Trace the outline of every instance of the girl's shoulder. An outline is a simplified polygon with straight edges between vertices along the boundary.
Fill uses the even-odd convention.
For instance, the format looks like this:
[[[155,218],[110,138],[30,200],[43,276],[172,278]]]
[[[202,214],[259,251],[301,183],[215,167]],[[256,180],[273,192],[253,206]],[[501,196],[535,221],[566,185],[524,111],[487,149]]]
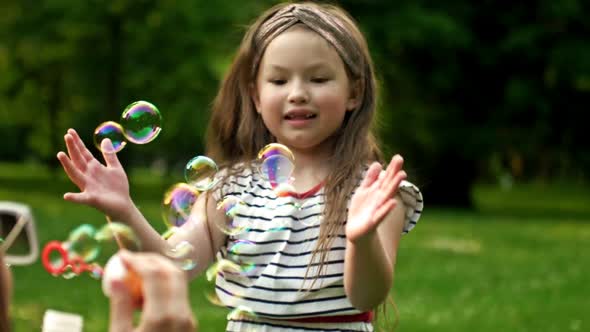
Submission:
[[[212,188],[213,193],[216,198],[222,197],[228,194],[240,192],[244,188],[250,186],[252,182],[260,181],[260,176],[255,162],[241,162],[236,164],[223,168],[216,174],[216,180],[217,184]]]

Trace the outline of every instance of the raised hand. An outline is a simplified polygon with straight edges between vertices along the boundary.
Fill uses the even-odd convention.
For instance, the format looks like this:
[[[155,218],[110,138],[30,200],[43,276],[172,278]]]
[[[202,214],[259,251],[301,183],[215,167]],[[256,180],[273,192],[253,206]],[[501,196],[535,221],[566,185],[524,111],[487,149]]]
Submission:
[[[96,159],[86,147],[75,130],[69,129],[64,137],[67,148],[68,154],[60,151],[57,156],[70,180],[80,189],[80,193],[67,193],[63,195],[65,200],[94,207],[114,219],[120,219],[132,203],[129,193],[129,185],[127,176],[116,155],[111,141],[106,139],[100,144],[106,164],[104,165]]]
[[[360,186],[356,189],[355,193],[351,199],[346,226],[346,236],[349,241],[355,242],[363,238],[367,235],[375,231],[378,225],[383,221],[385,216],[396,206],[397,202],[394,198],[400,184],[406,177],[406,173],[402,169],[403,163],[403,159],[400,155],[395,155],[385,171],[382,170],[382,166],[376,162],[370,166]]]

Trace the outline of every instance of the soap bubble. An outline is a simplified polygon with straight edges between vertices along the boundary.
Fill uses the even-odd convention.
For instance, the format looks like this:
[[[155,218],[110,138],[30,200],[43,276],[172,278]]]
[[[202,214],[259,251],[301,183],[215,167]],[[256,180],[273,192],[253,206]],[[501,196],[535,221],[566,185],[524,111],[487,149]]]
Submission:
[[[196,263],[191,257],[194,253],[194,247],[187,241],[182,241],[177,244],[171,249],[169,251],[167,255],[174,260],[180,268],[186,271],[191,270],[196,267]]]
[[[193,187],[185,183],[177,183],[167,190],[164,196],[163,203],[163,218],[166,225],[171,228],[174,227],[180,227],[188,220],[193,206],[199,196],[199,192]]]
[[[218,171],[218,166],[212,159],[205,156],[197,156],[192,159],[186,164],[184,173],[186,182],[201,191],[206,191],[212,188],[216,183],[215,175]]]
[[[278,155],[282,155],[288,159],[292,162],[294,162],[294,156],[290,149],[284,145],[277,143],[272,143],[267,145],[260,150],[258,154],[258,160],[262,161],[270,157]]]
[[[95,145],[98,150],[102,151],[101,146],[102,141],[107,138],[111,140],[114,151],[112,152],[119,152],[126,146],[127,142],[123,133],[123,127],[119,124],[112,121],[104,122],[97,127],[94,132],[93,141]]]
[[[140,248],[140,242],[136,235],[129,226],[116,222],[109,222],[101,227],[97,232],[92,225],[86,224],[81,225],[69,233],[68,240],[64,242],[52,241],[46,244],[42,252],[41,259],[43,265],[50,274],[68,279],[78,276],[84,272],[88,272],[91,277],[98,279],[102,277],[103,272],[102,265],[114,254],[121,248],[138,251]]]
[[[98,241],[95,236],[96,232],[95,228],[91,225],[87,224],[82,224],[72,231],[70,233],[67,241],[68,245],[68,251],[74,256],[82,258],[86,262],[94,261],[100,253],[100,249]]]
[[[150,142],[158,136],[161,130],[161,124],[162,118],[158,109],[151,103],[144,101],[137,101],[127,106],[121,116],[120,122],[124,130],[124,134],[128,141],[137,144],[145,144]]]
[[[233,218],[244,209],[246,205],[244,203],[241,199],[235,196],[231,196],[227,195],[217,205],[217,209],[223,209],[226,216]]]
[[[281,155],[274,155],[264,159],[260,167],[260,170],[264,178],[271,183],[272,186],[274,187],[280,184],[286,184],[291,180],[291,176],[293,172],[294,166],[293,162],[285,156]]]
[[[218,218],[222,220],[215,220],[217,227],[224,233],[228,235],[233,236],[237,235],[249,229],[243,225],[238,225],[234,218],[245,205],[243,203],[240,199],[234,196],[225,196],[217,205],[217,210],[223,209],[225,214],[227,218]]]

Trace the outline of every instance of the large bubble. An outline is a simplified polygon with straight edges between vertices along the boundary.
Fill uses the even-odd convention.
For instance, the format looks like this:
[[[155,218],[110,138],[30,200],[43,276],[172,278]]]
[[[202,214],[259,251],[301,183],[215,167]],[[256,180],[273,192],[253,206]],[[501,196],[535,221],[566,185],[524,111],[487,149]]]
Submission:
[[[272,143],[267,145],[259,151],[258,157],[259,167],[259,171],[262,176],[271,186],[278,197],[283,197],[288,196],[290,192],[295,192],[295,189],[292,184],[293,180],[292,176],[294,168],[294,156],[290,150],[284,145],[277,143]]]
[[[151,103],[144,101],[137,101],[127,106],[121,116],[120,122],[124,130],[124,134],[128,141],[137,144],[145,144],[150,142],[156,138],[161,130],[162,117],[158,109]]]

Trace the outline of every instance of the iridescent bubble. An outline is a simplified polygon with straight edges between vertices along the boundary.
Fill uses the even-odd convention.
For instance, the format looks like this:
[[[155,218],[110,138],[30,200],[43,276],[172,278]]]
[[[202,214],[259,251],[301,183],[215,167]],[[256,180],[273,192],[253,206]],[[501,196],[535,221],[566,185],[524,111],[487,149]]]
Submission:
[[[228,248],[228,254],[232,259],[234,261],[239,265],[241,270],[243,274],[247,274],[252,271],[256,268],[256,264],[252,262],[248,262],[243,259],[240,255],[248,251],[248,247],[252,247],[255,243],[251,241],[247,240],[238,240],[230,244]]]
[[[186,271],[191,270],[196,266],[196,262],[190,257],[194,252],[194,247],[187,241],[181,241],[173,248],[169,251],[168,256],[174,260],[181,269]]]
[[[118,252],[121,247],[131,251],[139,251],[141,248],[141,244],[139,239],[133,230],[127,225],[117,222],[109,222],[101,227],[97,232],[95,237],[101,248],[102,253],[100,258],[102,258],[101,262],[105,264],[107,259]]]
[[[137,101],[127,106],[121,116],[120,122],[124,130],[124,134],[128,141],[137,144],[145,144],[150,142],[157,137],[161,130],[161,124],[162,118],[158,109],[151,103],[144,101]]]
[[[74,272],[73,271],[71,266],[66,266],[65,270],[61,275],[62,278],[67,279],[67,280],[72,279],[77,276],[79,275]]]
[[[96,264],[91,264],[90,274],[92,278],[97,279],[101,279],[103,275],[104,271],[102,268],[102,267],[95,263]]]
[[[119,124],[113,121],[108,121],[101,124],[95,129],[93,139],[94,143],[98,150],[102,151],[101,146],[102,141],[108,137],[111,141],[113,146],[114,152],[119,152],[126,146],[127,142],[123,133],[123,127]]]
[[[244,202],[239,198],[235,196],[225,196],[222,201],[217,204],[217,209],[223,209],[226,216],[233,218],[242,210],[245,206]]]
[[[165,240],[167,240],[176,233],[179,229],[179,227],[172,226],[174,227],[169,227],[165,232],[161,234],[161,237]]]
[[[239,225],[234,219],[234,216],[245,206],[241,200],[233,196],[227,196],[217,204],[217,209],[223,209],[225,214],[226,214],[227,218],[220,218],[223,220],[216,220],[216,226],[224,233],[228,235],[233,236],[237,235],[247,230],[249,228],[243,225]]]
[[[193,187],[185,183],[177,183],[167,190],[164,196],[163,203],[163,218],[166,225],[171,228],[174,227],[179,227],[185,224],[189,217],[193,206],[199,196],[199,192]]]
[[[73,256],[79,257],[87,263],[96,259],[100,252],[100,248],[98,242],[95,237],[96,231],[92,225],[86,224],[82,224],[72,231],[70,233],[67,242],[69,243],[68,250]]]
[[[244,250],[244,248],[249,246],[253,246],[255,244],[251,241],[247,240],[238,240],[236,241],[231,243],[229,247],[228,248],[228,253],[231,255],[237,255],[241,254]]]
[[[292,162],[294,162],[294,156],[290,149],[284,145],[277,143],[272,143],[267,145],[260,150],[258,154],[258,159],[261,161],[273,156],[280,155],[284,156]]]
[[[213,281],[218,274],[228,273],[235,274],[242,274],[243,272],[241,266],[236,263],[232,261],[225,259],[221,259],[216,262],[207,269],[206,273],[206,277],[208,281]]]
[[[216,183],[215,175],[218,171],[218,166],[211,158],[204,156],[197,156],[192,159],[186,164],[184,174],[186,182],[195,187],[200,191],[206,191],[212,188]]]
[[[221,301],[217,295],[214,290],[210,290],[205,292],[205,296],[206,298],[211,304],[222,307],[225,307],[225,304]]]
[[[281,155],[274,155],[265,159],[260,166],[260,170],[264,178],[271,183],[272,186],[275,187],[279,184],[286,183],[290,182],[294,167],[293,163],[290,159],[285,156]]]
[[[239,305],[239,306],[235,308],[229,313],[228,314],[226,318],[229,320],[233,319],[237,320],[249,317],[254,318],[257,316],[254,310],[248,307],[243,305]]]

